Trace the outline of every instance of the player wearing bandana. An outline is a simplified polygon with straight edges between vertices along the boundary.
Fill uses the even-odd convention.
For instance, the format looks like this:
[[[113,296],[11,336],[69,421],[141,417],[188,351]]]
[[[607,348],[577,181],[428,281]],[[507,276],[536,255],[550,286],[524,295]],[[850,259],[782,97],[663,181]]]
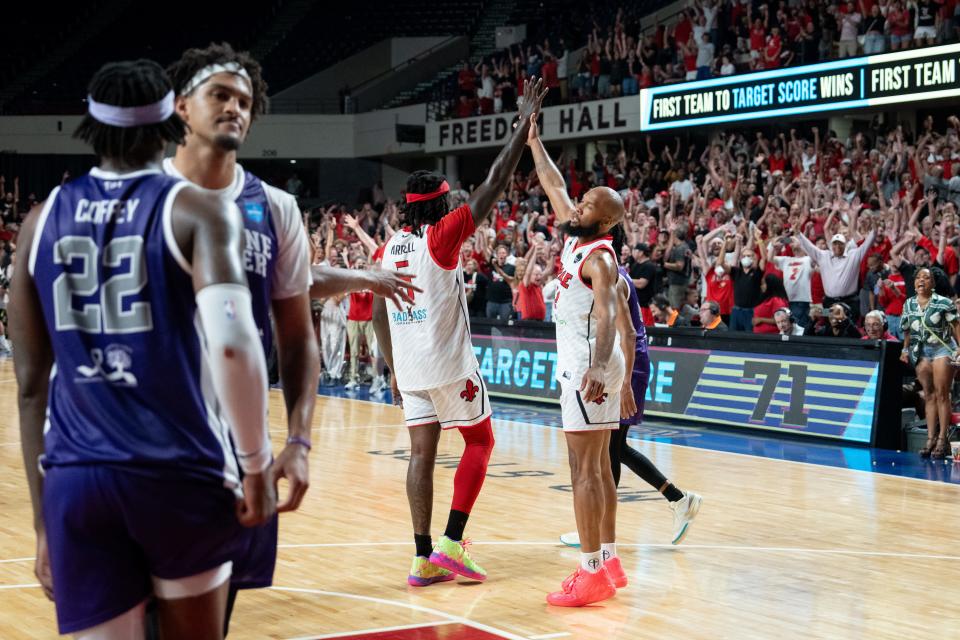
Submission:
[[[401,211],[403,228],[372,258],[384,268],[412,279],[423,291],[417,294],[412,305],[401,307],[378,298],[374,303],[373,319],[379,345],[394,376],[394,399],[401,397],[411,443],[411,454],[407,477],[407,491],[413,523],[416,552],[408,578],[409,585],[422,586],[453,579],[455,573],[474,580],[484,580],[487,574],[472,558],[462,541],[466,522],[481,489],[494,442],[489,398],[473,351],[460,253],[463,241],[473,233],[477,224],[488,216],[497,197],[506,188],[522,154],[531,116],[538,111],[545,93],[541,81],[526,83],[519,125],[492,166],[486,179],[473,193],[466,204],[451,211],[448,205],[449,185],[441,174],[420,170],[409,176],[404,206]],[[433,470],[441,430],[458,428],[466,446],[455,475],[452,506],[444,534],[433,547],[430,531],[433,501]]]

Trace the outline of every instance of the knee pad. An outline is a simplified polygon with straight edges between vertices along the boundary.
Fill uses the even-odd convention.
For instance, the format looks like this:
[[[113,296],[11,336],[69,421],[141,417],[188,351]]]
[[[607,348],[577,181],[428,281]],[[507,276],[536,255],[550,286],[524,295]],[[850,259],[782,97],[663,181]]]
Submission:
[[[469,446],[486,449],[488,457],[495,444],[495,439],[492,430],[491,418],[488,417],[482,422],[474,426],[458,428],[467,446]]]

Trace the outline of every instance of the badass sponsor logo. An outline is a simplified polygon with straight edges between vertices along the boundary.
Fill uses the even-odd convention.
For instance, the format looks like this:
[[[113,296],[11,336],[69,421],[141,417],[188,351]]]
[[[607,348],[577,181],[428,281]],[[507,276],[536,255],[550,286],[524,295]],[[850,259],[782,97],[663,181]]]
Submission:
[[[396,324],[401,324],[422,323],[427,319],[428,315],[427,309],[412,309],[404,311],[396,311],[391,313],[392,321]]]

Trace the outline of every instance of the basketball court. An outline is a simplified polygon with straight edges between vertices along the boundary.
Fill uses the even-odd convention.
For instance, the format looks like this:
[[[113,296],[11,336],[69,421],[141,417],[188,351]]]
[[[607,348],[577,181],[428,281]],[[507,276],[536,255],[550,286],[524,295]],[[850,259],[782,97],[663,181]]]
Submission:
[[[459,580],[416,590],[405,583],[413,548],[404,484],[408,443],[399,408],[363,400],[323,396],[317,400],[311,460],[311,488],[299,512],[281,515],[280,545],[274,589],[241,593],[232,624],[230,638],[346,638],[414,640],[712,638],[921,638],[949,636],[960,595],[960,555],[950,549],[960,527],[960,464],[942,462],[903,467],[908,456],[880,458],[867,450],[758,439],[712,436],[704,431],[647,426],[632,441],[675,482],[704,495],[703,509],[682,546],[670,546],[672,519],[666,501],[625,470],[620,490],[618,547],[631,584],[610,601],[580,609],[549,608],[543,597],[577,567],[578,553],[559,544],[558,534],[575,529],[563,432],[549,412],[522,408],[495,412],[494,429],[497,440],[486,483],[466,532],[490,577],[484,584]],[[0,628],[3,639],[56,638],[54,609],[41,592],[32,573],[34,549],[29,502],[20,455],[15,384],[11,362],[0,363],[0,504],[5,515],[0,536]],[[441,530],[463,441],[455,434],[444,435],[437,464],[434,534]],[[284,440],[280,391],[272,391],[271,406],[275,452]]]

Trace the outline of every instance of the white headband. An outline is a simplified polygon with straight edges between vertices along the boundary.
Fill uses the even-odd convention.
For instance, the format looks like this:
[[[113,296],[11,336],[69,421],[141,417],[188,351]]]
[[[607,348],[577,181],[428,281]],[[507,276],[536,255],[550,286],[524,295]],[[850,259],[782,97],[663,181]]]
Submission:
[[[199,70],[184,87],[179,95],[187,96],[214,75],[220,73],[229,73],[238,75],[245,79],[249,87],[252,88],[252,83],[248,73],[244,67],[238,63],[234,62],[230,62],[223,64],[211,64]]]
[[[96,102],[91,96],[87,96],[89,116],[104,124],[124,128],[154,124],[166,121],[174,112],[174,93],[171,89],[165,96],[155,103],[144,105],[127,107]]]

